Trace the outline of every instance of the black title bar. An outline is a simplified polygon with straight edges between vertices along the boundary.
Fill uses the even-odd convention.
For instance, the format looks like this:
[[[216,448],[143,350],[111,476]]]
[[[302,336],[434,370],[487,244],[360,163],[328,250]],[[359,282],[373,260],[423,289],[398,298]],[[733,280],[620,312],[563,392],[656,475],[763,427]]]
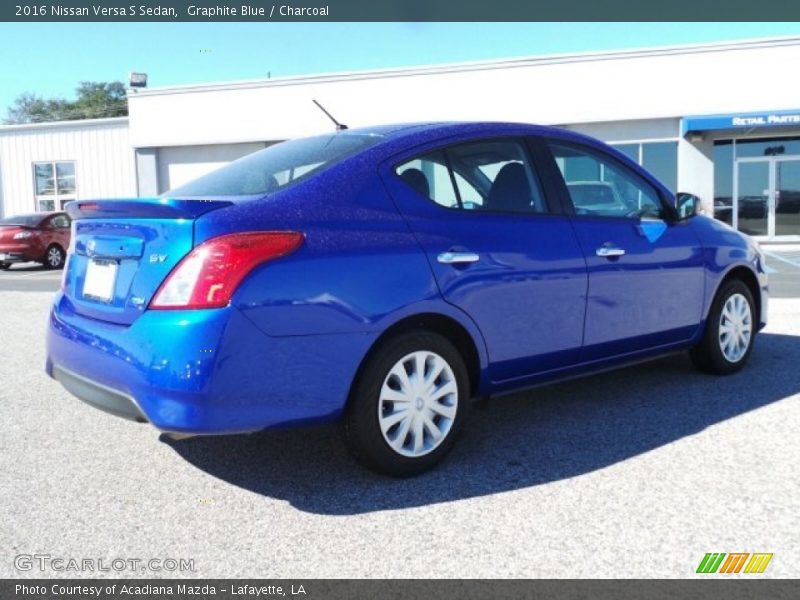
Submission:
[[[653,598],[675,600],[728,600],[763,599],[778,600],[796,598],[797,580],[716,579],[712,578],[685,580],[381,580],[216,580],[101,579],[44,579],[0,580],[0,597],[4,600],[235,600],[357,600],[361,599],[400,600],[419,598],[443,600],[532,599],[608,600],[645,599]]]
[[[297,22],[486,22],[607,21],[640,22],[673,21],[713,22],[718,21],[785,21],[800,20],[800,3],[796,0],[680,0],[633,2],[629,0],[388,0],[368,2],[361,0],[296,0],[289,2],[254,0],[67,0],[52,2],[13,0],[4,0],[0,5],[0,21],[15,22]]]

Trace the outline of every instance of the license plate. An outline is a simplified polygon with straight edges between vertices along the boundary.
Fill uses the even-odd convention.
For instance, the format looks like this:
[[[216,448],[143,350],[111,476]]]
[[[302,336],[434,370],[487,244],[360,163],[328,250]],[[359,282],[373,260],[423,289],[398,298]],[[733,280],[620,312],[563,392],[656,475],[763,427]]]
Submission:
[[[6,255],[4,253],[0,253],[0,261],[4,260],[6,257]]]
[[[83,289],[83,296],[99,300],[105,302],[110,302],[113,297],[118,266],[117,262],[111,260],[91,259],[88,264]]]

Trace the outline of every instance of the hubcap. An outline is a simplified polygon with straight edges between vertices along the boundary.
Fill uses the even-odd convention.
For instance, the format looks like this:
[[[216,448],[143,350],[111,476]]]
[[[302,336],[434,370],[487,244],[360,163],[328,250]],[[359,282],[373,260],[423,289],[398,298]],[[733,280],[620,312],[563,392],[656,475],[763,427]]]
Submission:
[[[48,253],[48,261],[51,266],[58,266],[61,261],[61,251],[57,248],[51,248]]]
[[[720,319],[719,330],[719,342],[721,351],[727,360],[734,363],[739,361],[743,358],[749,347],[752,335],[752,320],[749,302],[742,294],[737,293],[730,296],[725,302]]]
[[[430,453],[442,443],[450,431],[457,413],[458,389],[454,373],[448,363],[440,355],[427,351],[417,351],[406,356],[396,363],[389,372],[381,388],[378,410],[379,423],[384,439],[395,452],[406,457],[419,457]]]

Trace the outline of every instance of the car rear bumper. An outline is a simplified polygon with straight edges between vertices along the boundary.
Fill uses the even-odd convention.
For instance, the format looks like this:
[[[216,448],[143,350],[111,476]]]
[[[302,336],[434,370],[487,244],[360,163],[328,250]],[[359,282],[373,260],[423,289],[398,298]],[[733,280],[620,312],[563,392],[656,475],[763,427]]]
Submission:
[[[41,256],[34,257],[33,255],[27,252],[7,251],[0,250],[0,262],[7,263],[15,263],[36,261],[41,259]]]
[[[53,365],[49,369],[51,376],[73,395],[94,407],[119,417],[139,422],[146,422],[147,418],[136,402],[131,396],[95,382],[62,367]]]
[[[0,255],[4,258],[0,258],[0,262],[10,263],[13,262],[22,262],[39,261],[43,259],[45,250],[40,239],[36,238],[32,238],[27,240],[13,241],[7,240],[0,244]]]
[[[68,298],[59,292],[51,312],[47,336],[47,373],[80,399],[104,411],[133,420],[146,421],[162,431],[192,434],[219,434],[255,431],[277,426],[337,419],[343,410],[355,372],[372,339],[362,334],[313,336],[269,337],[259,329],[235,307],[197,311],[146,311],[129,327],[106,323],[77,314]]]

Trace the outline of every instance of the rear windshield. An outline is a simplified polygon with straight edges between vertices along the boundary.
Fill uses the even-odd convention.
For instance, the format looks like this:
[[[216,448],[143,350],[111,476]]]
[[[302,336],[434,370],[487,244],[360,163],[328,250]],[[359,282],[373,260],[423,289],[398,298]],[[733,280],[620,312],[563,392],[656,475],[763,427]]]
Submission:
[[[44,215],[38,214],[34,214],[32,215],[19,215],[0,219],[0,226],[14,225],[27,226],[31,227],[36,225],[40,222]]]
[[[170,197],[183,196],[187,197],[204,196],[240,196],[264,194],[285,187],[298,180],[378,142],[379,136],[337,133],[279,143],[237,160],[221,168],[163,194]]]

